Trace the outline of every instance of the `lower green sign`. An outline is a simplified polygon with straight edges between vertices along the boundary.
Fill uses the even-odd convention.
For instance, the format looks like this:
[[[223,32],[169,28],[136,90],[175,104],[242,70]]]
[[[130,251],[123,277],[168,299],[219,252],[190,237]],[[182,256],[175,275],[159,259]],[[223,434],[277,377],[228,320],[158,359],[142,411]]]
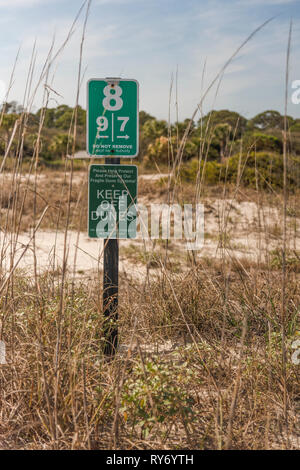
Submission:
[[[88,236],[92,238],[136,238],[136,221],[137,213],[136,209],[137,199],[137,167],[133,165],[128,165],[92,164],[89,168],[89,185],[88,208]]]

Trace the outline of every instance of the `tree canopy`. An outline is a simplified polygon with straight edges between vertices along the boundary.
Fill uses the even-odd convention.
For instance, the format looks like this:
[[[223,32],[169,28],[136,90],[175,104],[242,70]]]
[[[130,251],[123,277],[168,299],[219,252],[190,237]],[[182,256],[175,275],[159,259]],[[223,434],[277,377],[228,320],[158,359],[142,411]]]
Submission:
[[[265,151],[282,154],[282,133],[284,118],[278,111],[270,110],[260,113],[248,120],[236,111],[224,110],[212,110],[196,122],[187,119],[170,124],[164,120],[160,120],[143,110],[139,114],[140,129],[139,144],[139,160],[144,160],[150,164],[162,162],[166,163],[174,158],[180,147],[183,151],[182,161],[187,161],[196,158],[204,158],[208,161],[222,163],[234,153],[252,151],[260,152]],[[25,121],[26,129],[23,146],[24,158],[32,156],[42,112],[44,119],[41,135],[40,160],[46,162],[62,159],[66,153],[68,141],[70,149],[70,130],[74,121],[76,111],[77,115],[76,150],[84,150],[86,145],[86,111],[80,106],[75,109],[66,104],[60,104],[56,107],[45,109],[41,108],[35,113],[26,114],[26,122],[23,118],[23,107],[14,101],[3,104],[0,109],[0,153],[5,152],[17,118],[22,126]],[[289,132],[294,138],[289,150],[295,155],[300,154],[300,120],[288,116]],[[186,139],[182,148],[180,144],[184,135]],[[190,131],[186,137],[185,133],[187,127]],[[17,146],[13,142],[12,151]],[[15,139],[21,134],[17,132]]]
[[[255,128],[260,130],[275,129],[284,129],[284,118],[278,111],[272,110],[267,110],[257,115],[248,122],[248,128]],[[291,126],[294,120],[291,116],[287,116],[288,122]]]
[[[247,123],[247,119],[238,113],[233,111],[227,110],[221,110],[219,111],[213,110],[206,114],[202,119],[198,120],[198,128],[204,128],[208,125],[214,127],[220,124],[227,124],[231,129],[232,133],[234,133],[237,138],[241,136],[241,134],[245,131]]]

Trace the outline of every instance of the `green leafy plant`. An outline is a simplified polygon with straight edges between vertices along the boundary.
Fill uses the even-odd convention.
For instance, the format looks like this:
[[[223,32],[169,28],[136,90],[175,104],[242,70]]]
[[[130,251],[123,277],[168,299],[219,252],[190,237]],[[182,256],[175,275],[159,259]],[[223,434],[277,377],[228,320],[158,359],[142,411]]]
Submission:
[[[194,372],[187,368],[187,364],[178,365],[162,364],[157,364],[152,359],[143,364],[138,364],[133,370],[124,386],[122,394],[120,411],[123,415],[125,422],[134,428],[139,427],[144,438],[152,431],[156,423],[172,424],[176,421],[181,420],[185,426],[189,417],[189,424],[192,420],[192,406],[194,402],[193,398],[186,390],[190,379]]]

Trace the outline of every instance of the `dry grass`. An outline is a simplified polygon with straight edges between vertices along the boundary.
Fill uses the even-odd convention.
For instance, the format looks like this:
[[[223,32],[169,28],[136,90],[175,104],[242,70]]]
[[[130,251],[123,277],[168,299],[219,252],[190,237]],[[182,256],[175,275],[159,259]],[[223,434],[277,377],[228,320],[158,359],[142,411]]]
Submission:
[[[182,184],[179,179],[182,154],[190,125],[176,149],[171,149],[169,167],[176,177],[155,181],[141,180],[138,193],[143,201],[191,203],[206,201],[208,220],[212,213],[217,221],[211,237],[219,241],[218,258],[190,252],[183,255],[176,244],[159,241],[146,249],[127,247],[127,256],[146,265],[145,276],[132,277],[121,275],[119,318],[120,348],[114,358],[103,356],[102,275],[100,267],[91,274],[89,281],[75,279],[77,253],[70,259],[68,237],[70,230],[85,231],[87,207],[86,170],[75,174],[73,160],[65,160],[65,171],[57,173],[39,168],[39,141],[43,124],[43,115],[30,162],[24,165],[22,159],[22,132],[26,132],[26,110],[20,118],[19,140],[14,156],[7,152],[2,164],[0,200],[2,249],[0,255],[0,338],[7,344],[7,363],[0,366],[0,448],[31,449],[299,449],[299,367],[291,362],[292,342],[299,336],[299,307],[300,303],[297,192],[289,196],[286,184],[283,192],[244,189],[238,180],[235,186],[226,183],[213,187],[207,186],[200,168],[194,184]],[[57,243],[53,247],[52,259],[41,273],[38,269],[37,233],[46,228],[64,233],[62,263],[56,265]],[[238,256],[231,246],[242,247],[234,237],[239,230],[241,203],[249,203],[256,215],[244,230],[246,235],[255,234],[258,248],[255,256]],[[64,43],[55,55],[52,44],[41,76],[34,91],[47,82],[50,70]],[[33,275],[25,275],[20,268],[19,261],[28,249],[32,250]],[[82,79],[81,68],[82,50],[89,2],[84,2],[86,13],[82,35],[78,72],[78,92]],[[20,247],[17,240],[24,229],[31,232],[30,244]],[[76,114],[69,133],[76,141]],[[47,107],[50,91],[45,93],[43,105]],[[213,82],[218,83],[229,61]],[[8,255],[9,267],[5,270],[3,261]],[[200,151],[199,162],[207,158]],[[28,89],[24,96],[32,96]]]
[[[71,284],[66,284],[65,305],[61,328],[56,431],[54,435],[55,362],[60,292],[57,273],[50,273],[39,279],[39,299],[33,282],[17,274],[14,279],[14,298],[9,294],[2,300],[1,311],[6,313],[2,325],[3,335],[8,347],[8,364],[1,367],[1,441],[3,446],[18,448],[108,448],[115,439],[117,448],[224,448],[231,415],[231,449],[297,448],[299,434],[299,370],[289,359],[287,368],[288,434],[284,428],[280,337],[280,273],[250,268],[245,272],[237,267],[211,266],[200,263],[183,276],[169,274],[176,297],[164,273],[160,272],[160,279],[141,286],[121,281],[120,333],[121,343],[129,345],[110,362],[100,353],[101,333],[100,289],[96,279],[87,289],[85,283],[73,289]],[[292,275],[288,285],[287,326],[288,356],[292,353],[291,342],[295,334],[300,296],[298,275]],[[117,431],[112,435],[114,413],[118,392],[120,396]],[[233,414],[231,410],[233,390],[238,377],[239,385]],[[123,389],[117,388],[122,376]]]

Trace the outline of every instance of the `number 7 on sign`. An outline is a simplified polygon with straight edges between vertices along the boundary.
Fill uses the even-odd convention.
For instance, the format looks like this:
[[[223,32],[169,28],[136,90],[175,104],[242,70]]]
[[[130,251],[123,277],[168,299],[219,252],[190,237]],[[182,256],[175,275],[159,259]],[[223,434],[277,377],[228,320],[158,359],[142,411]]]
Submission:
[[[124,132],[125,131],[125,127],[128,121],[129,121],[129,117],[119,117],[117,118],[119,121],[123,121],[120,128],[120,132]]]

